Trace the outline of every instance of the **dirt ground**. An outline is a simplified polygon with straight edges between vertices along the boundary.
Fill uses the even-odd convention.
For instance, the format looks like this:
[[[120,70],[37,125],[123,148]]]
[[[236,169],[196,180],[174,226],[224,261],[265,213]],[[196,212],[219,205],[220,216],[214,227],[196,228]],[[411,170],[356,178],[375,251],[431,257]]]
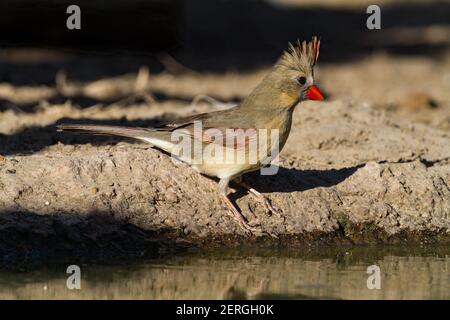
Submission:
[[[219,244],[236,244],[249,241],[227,212],[216,191],[216,183],[142,143],[117,138],[82,136],[57,133],[54,126],[61,123],[88,123],[151,126],[184,115],[230,107],[244,98],[269,70],[267,66],[245,71],[199,72],[185,68],[169,57],[164,58],[165,71],[156,72],[140,63],[142,56],[90,56],[54,51],[19,49],[4,49],[0,55],[7,81],[0,82],[0,246],[3,258],[17,253],[42,255],[71,250],[82,252],[130,252],[142,254],[179,246]],[[318,85],[327,95],[326,102],[303,102],[295,111],[292,133],[282,153],[279,173],[274,176],[245,175],[245,181],[266,194],[281,211],[279,216],[267,216],[260,205],[238,187],[233,197],[249,221],[276,238],[264,235],[252,241],[311,243],[321,241],[329,243],[375,243],[448,242],[450,238],[450,51],[441,51],[438,56],[391,55],[378,51],[360,59],[319,64],[316,74]],[[104,76],[107,66],[131,65],[134,72]],[[212,97],[220,102],[209,103],[204,95]]]

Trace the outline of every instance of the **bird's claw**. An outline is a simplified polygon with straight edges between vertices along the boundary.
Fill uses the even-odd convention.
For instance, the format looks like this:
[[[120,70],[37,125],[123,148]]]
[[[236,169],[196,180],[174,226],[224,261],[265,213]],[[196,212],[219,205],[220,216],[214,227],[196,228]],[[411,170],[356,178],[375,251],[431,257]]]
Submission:
[[[256,227],[254,227],[248,224],[244,224],[246,225],[241,225],[241,226],[244,230],[244,232],[248,235],[246,236],[250,236],[262,234],[265,232],[261,229]]]
[[[272,204],[270,200],[266,197],[264,195],[261,199],[261,201],[265,208],[268,216],[272,216],[273,214],[278,215],[280,215],[281,212],[279,208],[273,205]]]

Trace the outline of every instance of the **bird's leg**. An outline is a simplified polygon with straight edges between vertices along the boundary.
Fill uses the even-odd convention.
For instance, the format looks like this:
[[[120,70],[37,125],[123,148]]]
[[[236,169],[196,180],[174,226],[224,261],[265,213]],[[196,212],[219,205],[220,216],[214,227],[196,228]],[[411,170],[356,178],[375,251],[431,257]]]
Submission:
[[[255,189],[251,187],[244,182],[242,181],[242,177],[237,177],[234,181],[239,185],[246,189],[251,194],[259,201],[261,202],[269,214],[270,215],[275,214],[279,214],[279,209],[272,205],[270,201],[267,196],[266,196]]]
[[[245,232],[250,234],[254,233],[258,233],[262,231],[259,230],[249,225],[247,220],[231,201],[227,194],[228,185],[229,183],[229,179],[227,178],[225,179],[220,179],[219,184],[219,190],[220,194],[224,201],[227,205],[232,216],[239,224],[244,230]]]

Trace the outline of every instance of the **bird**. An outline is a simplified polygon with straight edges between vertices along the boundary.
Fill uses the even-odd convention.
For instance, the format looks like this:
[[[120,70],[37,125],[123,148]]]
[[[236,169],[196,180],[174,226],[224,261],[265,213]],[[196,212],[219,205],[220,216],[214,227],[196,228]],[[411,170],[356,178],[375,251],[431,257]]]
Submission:
[[[154,128],[80,124],[62,124],[56,127],[58,131],[110,135],[132,138],[147,142],[153,147],[171,155],[178,160],[186,163],[201,174],[218,179],[218,192],[231,215],[247,234],[261,233],[261,229],[249,224],[237,206],[231,200],[228,194],[229,184],[233,181],[244,188],[263,204],[269,214],[280,213],[266,196],[242,181],[243,174],[260,169],[271,162],[283,148],[291,131],[293,111],[297,105],[306,100],[324,100],[324,96],[316,85],[314,79],[314,69],[319,56],[320,40],[315,36],[309,41],[289,43],[288,46],[265,77],[241,103],[231,108],[184,117]],[[228,152],[239,154],[225,159],[224,153],[228,156]],[[250,161],[250,155],[254,154],[258,156]],[[277,133],[273,136],[268,134],[268,130]],[[182,139],[184,148],[179,147]]]

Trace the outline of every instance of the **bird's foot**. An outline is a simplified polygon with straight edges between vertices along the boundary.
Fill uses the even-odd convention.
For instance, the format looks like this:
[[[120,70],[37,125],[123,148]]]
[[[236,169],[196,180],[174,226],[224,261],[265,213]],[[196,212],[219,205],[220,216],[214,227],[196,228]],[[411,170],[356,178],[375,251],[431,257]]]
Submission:
[[[227,196],[224,195],[223,198],[228,207],[228,211],[233,218],[235,220],[248,236],[251,236],[255,234],[260,234],[264,233],[261,229],[256,227],[249,224],[247,220],[242,214],[234,205]]]
[[[266,210],[266,212],[268,216],[272,216],[273,214],[278,215],[280,215],[281,212],[280,209],[273,205],[269,199],[269,198],[261,194],[255,198],[260,202],[261,202]]]
[[[241,180],[243,179],[235,179],[235,182],[243,187],[258,201],[262,203],[265,209],[268,216],[272,216],[273,214],[277,215],[281,215],[281,210],[272,204],[268,197],[248,185]]]
[[[233,210],[230,209],[229,212],[230,214],[233,218],[245,232],[247,236],[258,235],[256,234],[261,234],[263,233],[262,229],[259,228],[255,226],[249,224],[247,220],[240,212]]]
[[[273,233],[272,233],[265,231],[258,227],[253,225],[250,225],[246,219],[239,211],[236,215],[236,211],[229,209],[230,216],[231,214],[233,218],[239,225],[244,231],[247,236],[260,235],[268,235],[274,239],[278,239],[278,236]]]
[[[261,229],[255,226],[250,225],[247,221],[243,220],[239,220],[238,222],[241,228],[243,229],[247,236],[257,235],[264,234],[264,231]]]
[[[236,215],[236,214],[233,210],[229,210],[230,213],[234,219],[238,222],[239,226],[243,229],[247,236],[260,235],[268,235],[274,239],[278,239],[278,236],[272,233],[265,231],[260,228],[256,226],[250,225],[242,214]]]

